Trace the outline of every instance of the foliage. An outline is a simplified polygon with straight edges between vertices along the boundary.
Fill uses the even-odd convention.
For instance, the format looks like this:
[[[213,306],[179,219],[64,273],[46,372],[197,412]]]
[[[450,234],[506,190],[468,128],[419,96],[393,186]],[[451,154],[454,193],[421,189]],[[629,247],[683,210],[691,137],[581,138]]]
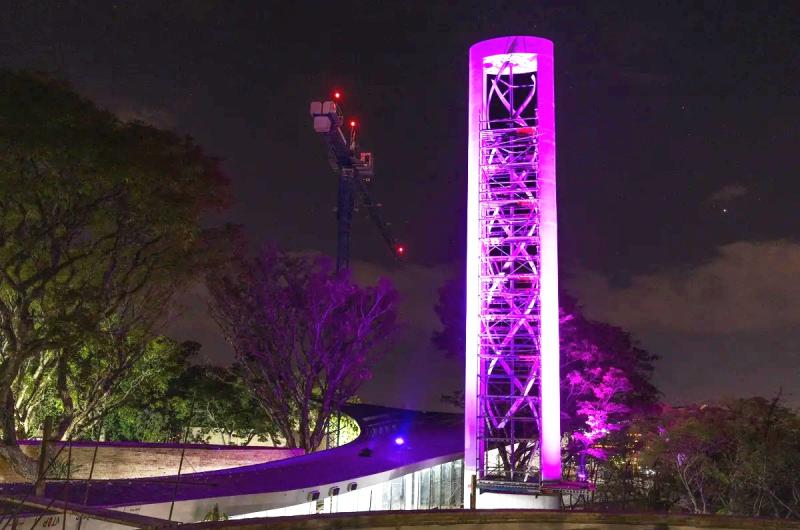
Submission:
[[[57,396],[66,415],[59,424],[59,435],[68,433],[74,420],[92,412],[73,410],[68,397],[69,367],[92,355],[116,355],[120,348],[139,348],[148,343],[176,288],[189,278],[200,261],[203,240],[198,221],[202,212],[224,204],[227,183],[214,159],[207,156],[189,139],[139,123],[125,123],[94,106],[60,83],[25,73],[0,71],[0,427],[3,453],[18,469],[22,463],[16,442],[17,420],[15,389],[19,391],[19,378],[44,377],[44,371],[58,371]],[[30,476],[31,465],[18,470]],[[101,386],[117,384],[107,378]]]
[[[241,365],[234,365],[231,369],[209,366],[195,366],[184,375],[183,380],[186,398],[189,398],[189,389],[191,389],[192,411],[191,426],[200,428],[192,434],[195,441],[209,442],[212,435],[220,435],[224,444],[234,444],[247,445],[255,439],[263,442],[268,441],[277,446],[278,435],[258,400],[254,397],[245,384],[245,379]]]
[[[150,442],[182,442],[187,434],[189,443],[210,443],[215,435],[222,437],[222,443],[247,445],[255,439],[276,443],[277,434],[258,403],[244,386],[236,367],[229,369],[208,365],[191,365],[192,355],[183,355],[161,363],[162,373],[157,375],[158,383],[133,394],[128,402],[107,416],[102,425],[102,435],[109,440],[130,440]],[[189,352],[196,349],[196,345],[186,345],[183,350]]]
[[[360,435],[361,431],[357,421],[353,418],[343,413],[338,413],[335,419],[330,420],[336,422],[333,426],[332,430],[336,436],[335,444],[338,446],[344,445],[353,441]],[[357,397],[347,401],[351,404],[359,401]]]
[[[346,274],[333,275],[330,260],[320,257],[299,256],[268,248],[255,258],[235,257],[226,269],[208,275],[208,286],[213,298],[212,313],[235,352],[248,385],[289,446],[314,451],[321,445],[332,413],[340,409],[370,375],[371,364],[393,330],[396,316],[396,292],[385,279],[372,288],[355,285]]]
[[[800,415],[781,405],[778,399],[750,398],[734,400],[717,405],[705,405],[675,408],[666,407],[651,425],[642,455],[642,463],[653,475],[653,482],[672,485],[671,489],[661,495],[677,509],[698,513],[715,513],[756,517],[763,516],[800,519]]]
[[[65,479],[85,473],[85,465],[78,464],[70,458],[68,447],[63,447],[59,449],[51,448],[51,452],[55,452],[55,456],[50,458],[45,468],[46,471],[44,475],[48,480],[61,479]]]
[[[800,518],[800,416],[779,403],[761,398],[741,399],[717,405],[703,405],[673,408],[657,404],[658,393],[651,381],[655,357],[637,346],[628,333],[616,327],[585,318],[574,300],[562,295],[560,308],[562,432],[568,434],[565,475],[588,480],[598,488],[583,495],[578,503],[593,510],[674,511],[788,518]],[[448,334],[463,335],[463,297],[457,280],[441,290],[437,311],[442,319],[443,329],[432,338],[450,357],[463,355],[463,341]],[[444,398],[453,403],[464,395],[455,394]]]
[[[204,516],[203,521],[226,521],[229,519],[228,515],[223,512],[220,512],[218,504],[215,503],[211,511]]]
[[[184,372],[189,368],[199,349],[199,344],[190,342],[177,344],[162,338],[158,340],[164,347],[154,348],[134,366],[134,373],[130,378],[130,389],[125,400],[102,417],[89,434],[94,439],[141,441],[146,442],[177,442],[182,440],[182,434],[188,421],[189,405],[186,396],[187,392],[181,383]]]
[[[45,352],[39,360],[40,364],[35,370],[29,369],[23,372],[16,385],[18,425],[21,437],[36,436],[38,427],[48,415],[59,419],[66,428],[58,432],[62,439],[91,438],[106,416],[130,401],[155,398],[165,392],[171,378],[177,377],[196,348],[192,343],[181,344],[162,336],[150,339],[140,335],[135,337],[125,336],[112,347],[96,342],[87,342],[70,357],[62,352]],[[53,363],[51,369],[41,369],[41,364]],[[107,346],[109,351],[97,351]]]
[[[572,506],[599,511],[665,512],[675,504],[668,493],[675,488],[666,477],[661,477],[655,482],[652,469],[642,466],[641,456],[648,429],[647,421],[640,416],[633,416],[625,429],[617,430],[607,435],[603,442],[603,447],[613,450],[603,459],[590,459],[586,465],[587,479],[595,486],[594,490],[587,491],[582,495],[570,498]]]
[[[650,412],[657,403],[658,391],[651,382],[655,356],[638,347],[629,334],[620,328],[585,318],[573,298],[562,295],[560,314],[562,432],[570,434],[566,455],[567,463],[576,467],[578,478],[582,480],[590,478],[585,469],[586,457],[606,460],[614,450],[614,446],[606,442],[613,433],[626,430],[631,418]]]

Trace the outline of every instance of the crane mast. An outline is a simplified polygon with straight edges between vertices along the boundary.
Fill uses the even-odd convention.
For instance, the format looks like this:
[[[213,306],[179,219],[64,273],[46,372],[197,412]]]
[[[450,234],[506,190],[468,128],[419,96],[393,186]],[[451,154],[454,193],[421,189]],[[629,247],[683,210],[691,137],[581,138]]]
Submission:
[[[364,208],[394,257],[400,259],[406,249],[396,241],[388,224],[382,217],[379,210],[380,205],[374,201],[369,191],[369,184],[374,174],[373,153],[361,151],[357,139],[357,122],[349,121],[349,134],[345,135],[343,128],[345,124],[341,107],[336,101],[315,101],[310,104],[310,111],[313,121],[314,130],[323,137],[327,145],[330,166],[338,178],[338,188],[336,214],[337,231],[336,272],[349,269],[350,263],[351,231],[353,214],[357,206]],[[341,95],[337,92],[333,98],[338,99]]]

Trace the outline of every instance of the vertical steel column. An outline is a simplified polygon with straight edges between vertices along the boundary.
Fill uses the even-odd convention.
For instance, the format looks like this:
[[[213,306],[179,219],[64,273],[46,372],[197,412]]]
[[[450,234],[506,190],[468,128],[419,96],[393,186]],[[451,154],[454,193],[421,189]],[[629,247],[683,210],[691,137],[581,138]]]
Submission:
[[[354,185],[355,171],[351,168],[341,168],[339,174],[339,179],[336,216],[337,220],[337,239],[336,272],[339,273],[349,268],[350,258],[350,244],[352,220],[355,202]]]

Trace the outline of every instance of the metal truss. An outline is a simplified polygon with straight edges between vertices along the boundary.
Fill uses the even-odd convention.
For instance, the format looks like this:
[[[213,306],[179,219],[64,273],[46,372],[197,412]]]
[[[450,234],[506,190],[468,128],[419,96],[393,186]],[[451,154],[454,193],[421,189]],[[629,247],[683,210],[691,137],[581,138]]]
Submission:
[[[480,135],[480,178],[479,191],[481,259],[480,282],[481,309],[480,313],[478,423],[478,480],[485,486],[489,483],[523,483],[538,480],[537,469],[533,468],[539,440],[540,327],[539,210],[537,179],[538,156],[536,106],[536,74],[531,72],[516,74],[512,60],[502,64],[496,74],[486,74],[483,111]]]

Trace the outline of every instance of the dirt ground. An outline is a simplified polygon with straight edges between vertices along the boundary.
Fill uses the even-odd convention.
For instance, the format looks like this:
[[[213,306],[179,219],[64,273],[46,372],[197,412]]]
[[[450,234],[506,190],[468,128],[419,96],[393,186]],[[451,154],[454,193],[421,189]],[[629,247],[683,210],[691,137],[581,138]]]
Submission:
[[[181,456],[181,447],[176,445],[142,444],[99,444],[92,479],[122,479],[173,475],[177,474]],[[185,452],[181,474],[236,467],[278,460],[303,454],[302,450],[279,448],[254,447],[249,448],[217,446],[189,445]],[[86,479],[89,475],[95,444],[91,443],[72,445],[71,454],[70,477],[76,479]],[[21,482],[22,478],[9,469],[6,463],[0,460],[0,483]],[[59,474],[65,476],[69,450],[65,445],[59,456]],[[23,451],[33,457],[38,456],[38,444],[23,445]]]

